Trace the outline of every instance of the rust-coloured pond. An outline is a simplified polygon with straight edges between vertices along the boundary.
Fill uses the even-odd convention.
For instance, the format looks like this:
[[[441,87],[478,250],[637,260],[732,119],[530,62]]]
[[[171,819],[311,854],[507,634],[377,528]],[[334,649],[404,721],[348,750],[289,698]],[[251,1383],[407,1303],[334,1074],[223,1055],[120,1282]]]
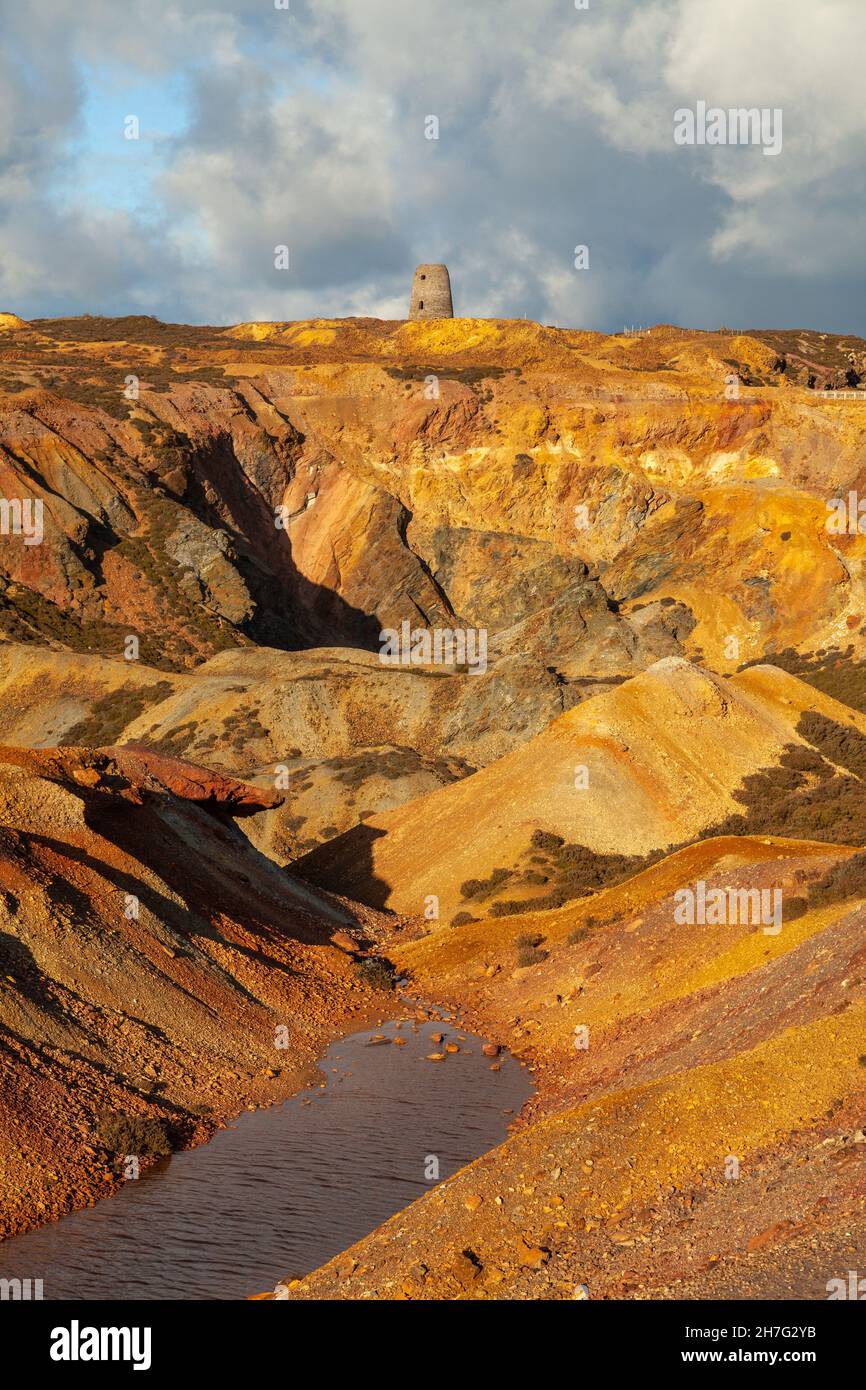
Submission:
[[[308,1272],[347,1247],[436,1184],[445,1177],[506,1138],[508,1122],[533,1091],[528,1073],[504,1053],[497,1072],[481,1051],[482,1041],[451,1023],[405,1021],[345,1038],[333,1045],[320,1063],[328,1084],[269,1109],[247,1114],[204,1146],[176,1154],[99,1205],[0,1244],[0,1278],[42,1279],[45,1299],[233,1299],[269,1289],[280,1279]],[[443,1050],[430,1036],[441,1031],[461,1048],[441,1062],[430,1062],[427,1055]]]

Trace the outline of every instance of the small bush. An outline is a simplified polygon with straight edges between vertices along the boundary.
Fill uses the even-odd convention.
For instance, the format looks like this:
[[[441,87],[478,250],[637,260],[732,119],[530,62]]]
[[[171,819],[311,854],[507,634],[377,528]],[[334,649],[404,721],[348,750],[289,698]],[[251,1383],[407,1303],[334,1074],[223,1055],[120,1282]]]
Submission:
[[[97,1127],[97,1138],[102,1145],[115,1155],[164,1156],[171,1154],[173,1147],[171,1129],[167,1122],[160,1119],[140,1116],[129,1116],[114,1112],[106,1111],[99,1116]]]
[[[828,905],[851,898],[866,898],[866,850],[840,862],[830,869],[815,883],[809,887],[809,902],[816,906]]]
[[[507,915],[519,915],[535,908],[536,904],[534,900],[502,900],[491,904],[490,915],[496,917]]]
[[[517,957],[517,963],[518,967],[523,968],[529,967],[543,962],[547,957],[547,951],[527,947],[520,950]]]
[[[858,777],[866,778],[866,737],[856,728],[841,724],[815,711],[806,711],[802,715],[797,727],[797,732],[807,739],[822,754],[833,762],[846,768]]]
[[[542,896],[522,904],[523,910],[542,911],[554,909],[564,906],[569,899],[568,893],[560,888]]]
[[[451,926],[456,927],[476,922],[480,919],[474,917],[468,912],[463,911],[456,914],[451,920]]]
[[[489,895],[513,876],[513,870],[497,866],[492,872],[489,878],[485,880],[470,879],[461,884],[460,889],[461,896],[464,901]]]
[[[465,900],[472,898],[484,889],[485,885],[484,881],[478,880],[466,880],[460,886],[460,890],[461,898]]]
[[[539,829],[533,832],[531,840],[531,845],[533,849],[543,850],[549,852],[554,852],[565,844],[564,838],[553,833],[543,831]]]
[[[143,714],[146,708],[167,698],[174,692],[172,682],[161,681],[146,687],[124,687],[106,694],[95,701],[88,715],[69,728],[64,736],[64,743],[69,746],[81,746],[90,747],[111,745],[128,725]]]
[[[567,937],[567,945],[575,945],[584,940],[589,934],[588,927],[584,926],[573,930]]]
[[[396,983],[396,971],[391,963],[379,957],[370,957],[356,963],[357,972],[367,984],[376,989],[387,990],[394,990]]]
[[[801,896],[791,896],[783,900],[783,920],[786,924],[796,920],[804,915],[808,911],[809,905],[807,899]]]
[[[534,948],[539,946],[543,939],[542,935],[533,933],[521,933],[515,939],[515,946],[518,948]]]

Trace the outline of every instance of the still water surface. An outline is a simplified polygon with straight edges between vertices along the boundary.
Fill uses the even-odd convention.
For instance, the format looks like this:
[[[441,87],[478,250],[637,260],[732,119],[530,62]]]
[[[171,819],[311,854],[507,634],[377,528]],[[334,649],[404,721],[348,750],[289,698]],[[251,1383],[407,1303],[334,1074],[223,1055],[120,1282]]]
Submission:
[[[304,1274],[346,1248],[431,1187],[424,1173],[430,1156],[438,1157],[441,1180],[504,1139],[509,1121],[533,1091],[528,1073],[504,1053],[498,1073],[481,1053],[482,1040],[449,1023],[401,1023],[347,1037],[333,1045],[320,1063],[328,1083],[269,1109],[246,1114],[204,1146],[176,1154],[95,1207],[0,1243],[0,1278],[43,1279],[45,1299],[235,1299],[272,1288],[279,1278]],[[429,1036],[440,1031],[462,1048],[442,1063],[429,1062],[426,1055],[442,1050]],[[404,1037],[407,1045],[371,1044],[371,1037]]]

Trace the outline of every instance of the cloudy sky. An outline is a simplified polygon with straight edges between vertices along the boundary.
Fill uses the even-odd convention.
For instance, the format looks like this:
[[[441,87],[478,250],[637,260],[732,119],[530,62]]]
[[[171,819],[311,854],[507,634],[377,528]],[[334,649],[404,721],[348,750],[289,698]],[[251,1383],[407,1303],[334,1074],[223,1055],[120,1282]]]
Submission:
[[[862,75],[866,38],[865,0],[592,0],[581,10],[570,0],[69,0],[0,0],[0,307],[29,317],[75,313],[152,313],[164,319],[214,323],[359,314],[404,318],[412,270],[419,261],[447,261],[453,276],[456,312],[604,329],[666,321],[701,327],[808,327],[866,335],[866,110]],[[783,110],[783,149],[776,158],[754,147],[675,145],[674,111],[697,104]],[[275,269],[274,247],[289,246],[289,270]],[[589,247],[589,268],[575,269],[575,246]],[[439,119],[439,140],[426,139],[430,115]],[[138,119],[139,139],[126,139],[130,115]]]

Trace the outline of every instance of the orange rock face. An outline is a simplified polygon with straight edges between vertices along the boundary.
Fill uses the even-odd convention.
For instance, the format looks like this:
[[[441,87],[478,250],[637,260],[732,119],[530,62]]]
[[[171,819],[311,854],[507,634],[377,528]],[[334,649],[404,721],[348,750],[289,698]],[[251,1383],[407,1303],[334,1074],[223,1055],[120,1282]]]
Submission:
[[[634,338],[491,320],[323,321],[189,328],[145,318],[25,321],[4,314],[0,406],[0,907],[0,1235],[12,1234],[111,1192],[120,1180],[103,1115],[123,1114],[182,1145],[205,1139],[230,1116],[297,1091],[333,1036],[410,1011],[414,1027],[436,1020],[426,1059],[457,1079],[469,1027],[482,1035],[493,1089],[515,1053],[539,1088],[504,1142],[322,1268],[279,1285],[279,1299],[825,1297],[828,1273],[846,1271],[866,1238],[862,1177],[866,864],[866,541],[858,523],[866,431],[866,343],[826,333],[695,333],[666,325]],[[729,904],[773,901],[779,918],[682,916],[696,894]]]
[[[0,748],[0,1030],[9,1043],[0,1050],[0,1162],[5,1176],[0,1202],[0,1234],[11,1234],[109,1193],[124,1180],[99,1126],[106,1111],[163,1124],[179,1147],[209,1137],[216,1125],[251,1102],[270,1103],[295,1089],[329,1039],[383,1008],[383,995],[362,985],[345,954],[328,943],[332,932],[353,923],[353,915],[262,860],[231,819],[262,804],[255,790],[184,763],[150,757],[140,750],[40,750]]]
[[[45,544],[3,546],[6,636],[122,655],[125,636],[137,634],[145,661],[182,670],[221,649],[255,643],[281,647],[378,644],[379,631],[400,623],[484,622],[494,632],[530,622],[520,645],[559,653],[566,676],[634,673],[635,642],[712,657],[727,667],[788,647],[810,650],[838,645],[840,617],[862,649],[861,536],[827,532],[827,501],[858,485],[864,439],[863,415],[828,389],[843,370],[857,378],[865,354],[859,341],[695,333],[669,329],[637,340],[547,329],[525,323],[461,320],[406,324],[248,325],[218,332],[135,321],[56,320],[8,334],[0,399],[0,495],[38,500],[44,508]],[[570,616],[551,607],[568,567],[586,589],[583,667],[566,666],[575,642],[558,629]],[[476,544],[485,537],[516,550],[509,565],[551,571],[545,587],[526,585],[497,610],[505,577],[500,560]],[[684,605],[675,624],[645,607],[662,599]],[[140,378],[138,399],[128,402],[117,384],[127,373]],[[803,377],[794,364],[821,358],[821,372]],[[701,579],[710,567],[719,580],[711,597]],[[617,610],[598,600],[598,577]],[[41,387],[49,357],[52,387]]]
[[[206,769],[186,761],[164,755],[144,745],[132,743],[104,751],[130,781],[146,785],[154,783],[184,800],[201,803],[210,808],[225,810],[236,817],[274,809],[285,800],[281,794],[250,786],[230,777]]]

